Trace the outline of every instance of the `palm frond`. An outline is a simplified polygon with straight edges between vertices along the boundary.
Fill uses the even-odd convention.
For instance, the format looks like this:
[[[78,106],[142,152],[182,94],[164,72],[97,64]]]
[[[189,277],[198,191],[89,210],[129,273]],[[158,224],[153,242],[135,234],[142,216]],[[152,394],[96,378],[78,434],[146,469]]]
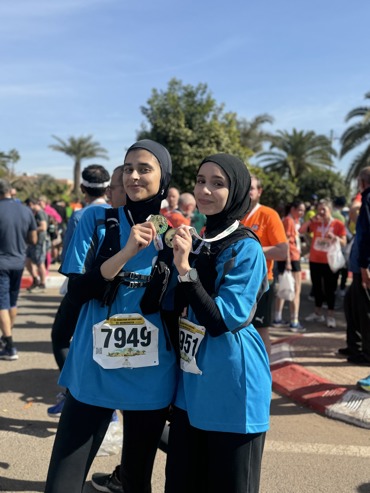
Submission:
[[[364,125],[364,124],[360,122],[351,126],[345,130],[341,137],[341,146],[340,157],[342,157],[349,152],[355,148],[361,145],[365,142],[370,139],[370,121]]]
[[[345,120],[347,122],[351,119],[356,117],[360,117],[364,118],[368,116],[370,113],[370,107],[357,107],[352,110],[346,115]]]
[[[346,183],[349,185],[353,179],[357,177],[360,171],[367,166],[370,166],[370,144],[366,149],[358,154],[352,162],[346,176]]]

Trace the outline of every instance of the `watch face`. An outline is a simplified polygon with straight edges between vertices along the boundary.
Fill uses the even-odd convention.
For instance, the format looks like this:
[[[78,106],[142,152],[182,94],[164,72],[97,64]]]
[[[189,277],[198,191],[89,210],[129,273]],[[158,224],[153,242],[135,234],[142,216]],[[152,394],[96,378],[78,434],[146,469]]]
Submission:
[[[196,281],[198,278],[198,274],[196,270],[197,269],[190,269],[189,274],[189,279],[192,281]]]

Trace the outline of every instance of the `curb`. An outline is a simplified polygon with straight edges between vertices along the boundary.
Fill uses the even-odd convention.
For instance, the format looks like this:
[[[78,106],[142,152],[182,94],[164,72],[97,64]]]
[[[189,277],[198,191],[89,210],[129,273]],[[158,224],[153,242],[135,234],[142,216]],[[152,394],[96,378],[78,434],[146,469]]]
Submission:
[[[61,287],[65,279],[65,276],[61,275],[49,275],[46,279],[45,286],[46,284],[46,288],[57,288],[57,289]],[[23,276],[21,282],[21,289],[26,289],[31,286],[33,281],[31,276]]]
[[[298,364],[294,363],[290,349],[292,342],[303,335],[298,335],[279,340],[272,344],[271,361],[270,365],[273,383],[273,390],[292,399],[292,400],[328,417],[346,422],[364,428],[370,429],[370,395],[360,391],[350,390],[345,387],[334,384],[314,374]]]

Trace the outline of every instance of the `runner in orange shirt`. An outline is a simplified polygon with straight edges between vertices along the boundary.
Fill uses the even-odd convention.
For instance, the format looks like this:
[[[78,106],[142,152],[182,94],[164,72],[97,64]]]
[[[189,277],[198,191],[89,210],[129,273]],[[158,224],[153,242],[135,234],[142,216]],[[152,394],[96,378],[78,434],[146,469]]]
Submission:
[[[331,244],[338,239],[342,248],[346,245],[346,233],[345,226],[339,219],[333,219],[331,214],[332,208],[332,202],[327,199],[321,199],[318,205],[317,215],[313,218],[303,223],[300,229],[300,233],[305,233],[307,230],[313,233],[313,240],[311,244],[309,257],[310,267],[310,273],[315,301],[315,311],[305,318],[306,321],[320,323],[325,322],[325,318],[322,312],[322,307],[325,296],[328,307],[326,322],[328,328],[336,328],[336,321],[334,317],[335,295],[339,272],[332,272],[329,266],[327,253]]]
[[[288,252],[288,244],[283,224],[278,214],[274,209],[260,204],[259,201],[263,191],[262,185],[260,179],[255,176],[251,176],[251,186],[250,191],[251,205],[251,209],[241,223],[249,227],[256,233],[260,240],[266,259],[270,289],[264,294],[259,302],[252,324],[257,329],[265,344],[268,352],[270,355],[271,345],[268,328],[271,324],[271,312],[274,299],[273,278],[273,266],[274,260],[286,260]]]
[[[289,327],[292,332],[304,332],[305,330],[299,322],[299,313],[302,277],[300,260],[301,258],[301,246],[299,230],[301,223],[301,219],[305,212],[305,206],[302,200],[297,199],[287,206],[287,213],[283,220],[283,223],[288,240],[289,248],[289,253],[287,261],[277,261],[277,269],[279,274],[283,274],[285,270],[291,271],[295,282],[295,295],[293,300],[289,302],[290,314],[290,325]],[[275,314],[273,322],[273,326],[280,326],[285,323],[282,322],[282,313],[285,301],[277,296],[275,306]]]

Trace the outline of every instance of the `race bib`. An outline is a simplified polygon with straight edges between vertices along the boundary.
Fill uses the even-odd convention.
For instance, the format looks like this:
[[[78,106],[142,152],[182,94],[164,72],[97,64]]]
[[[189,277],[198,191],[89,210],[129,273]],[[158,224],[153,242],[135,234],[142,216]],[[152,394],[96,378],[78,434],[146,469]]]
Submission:
[[[179,334],[180,356],[180,366],[183,371],[196,374],[202,374],[202,371],[198,367],[196,361],[196,355],[205,334],[205,329],[203,326],[197,325],[184,318],[180,318],[179,323]]]
[[[320,251],[327,252],[331,244],[331,240],[328,238],[323,238],[319,237],[315,239],[314,244],[314,249],[318,251]]]
[[[155,366],[159,364],[158,351],[158,328],[138,313],[131,314],[119,314],[111,316],[109,319],[98,323],[93,326],[93,358],[103,369],[132,368],[137,368],[149,366]]]

